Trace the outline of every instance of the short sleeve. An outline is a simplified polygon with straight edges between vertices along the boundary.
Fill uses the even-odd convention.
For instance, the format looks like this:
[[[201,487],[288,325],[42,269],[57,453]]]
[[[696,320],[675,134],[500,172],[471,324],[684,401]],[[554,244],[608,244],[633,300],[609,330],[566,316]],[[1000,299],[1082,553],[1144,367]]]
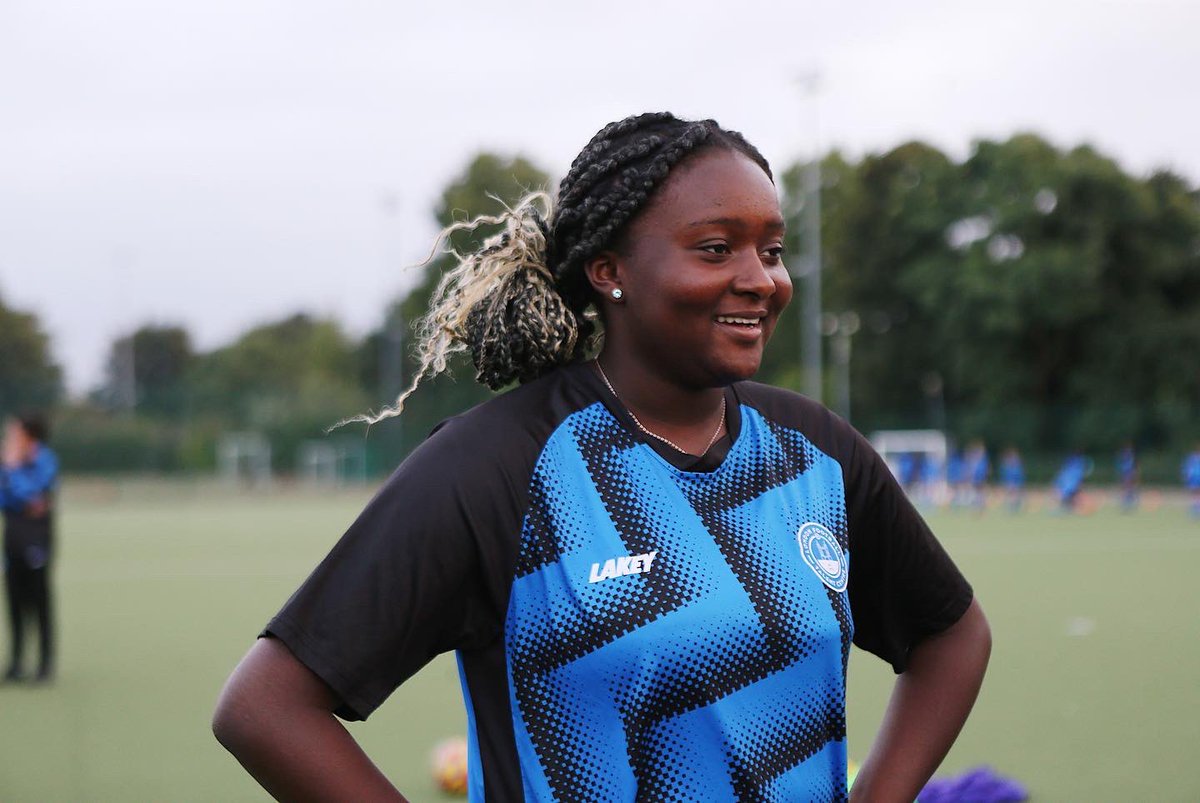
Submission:
[[[884,461],[863,437],[856,432],[845,473],[848,524],[850,533],[850,568],[849,591],[857,645],[889,662],[897,673],[905,670],[911,649],[926,638],[947,629],[964,614],[974,595],[970,586],[899,485]]]
[[[321,563],[262,632],[283,641],[297,658],[327,683],[343,703],[336,712],[345,719],[365,719],[400,684],[441,652],[484,645],[499,634],[503,603],[498,577],[506,571],[505,536],[519,526],[518,490],[492,450],[473,448],[471,429],[453,419],[438,430],[398,468]]]

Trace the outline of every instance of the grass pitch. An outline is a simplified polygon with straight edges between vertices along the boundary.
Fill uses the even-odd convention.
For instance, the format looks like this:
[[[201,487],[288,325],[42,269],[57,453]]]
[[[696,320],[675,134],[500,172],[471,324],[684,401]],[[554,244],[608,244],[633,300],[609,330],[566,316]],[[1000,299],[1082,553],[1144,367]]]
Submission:
[[[68,483],[63,501],[56,578],[61,655],[59,680],[51,687],[0,687],[0,801],[247,801],[267,799],[211,736],[208,721],[219,686],[261,627],[340,534],[366,500],[368,492],[235,494],[177,484],[103,486]],[[953,772],[986,763],[1028,785],[1035,801],[1200,800],[1200,584],[1200,523],[1189,519],[1179,503],[1152,511],[1123,516],[1105,505],[1092,515],[938,513],[930,522],[972,582],[993,626],[995,649],[982,698],[942,772]],[[465,730],[454,660],[446,655],[401,688],[369,722],[350,726],[371,754],[413,801],[445,801],[432,785],[426,763],[434,742]],[[852,757],[864,757],[893,681],[888,666],[856,650],[851,663],[849,721]]]

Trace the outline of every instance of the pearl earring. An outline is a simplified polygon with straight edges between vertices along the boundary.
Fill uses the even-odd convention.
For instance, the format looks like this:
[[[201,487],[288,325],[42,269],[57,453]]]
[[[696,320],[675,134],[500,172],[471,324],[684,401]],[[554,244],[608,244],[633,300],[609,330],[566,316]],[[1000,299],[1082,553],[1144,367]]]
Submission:
[[[613,300],[620,301],[623,297],[623,289],[619,288],[612,289],[610,294]]]

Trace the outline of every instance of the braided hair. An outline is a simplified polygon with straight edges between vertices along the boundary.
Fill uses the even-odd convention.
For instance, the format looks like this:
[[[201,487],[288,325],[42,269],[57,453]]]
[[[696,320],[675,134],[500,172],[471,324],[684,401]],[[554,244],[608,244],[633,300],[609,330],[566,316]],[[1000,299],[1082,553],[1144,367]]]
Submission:
[[[582,267],[600,252],[618,245],[628,223],[642,210],[673,169],[688,157],[703,151],[721,148],[741,152],[760,166],[773,181],[770,166],[760,152],[738,132],[724,130],[713,120],[685,122],[666,112],[641,114],[607,125],[585,146],[560,184],[556,212],[551,224],[553,248],[549,258],[561,292],[573,310],[581,312],[591,300],[591,290]]]
[[[598,344],[594,293],[583,270],[586,263],[606,249],[618,248],[629,223],[641,212],[675,167],[697,153],[717,149],[738,151],[754,161],[774,181],[767,159],[738,132],[725,130],[712,120],[688,122],[663,111],[632,116],[605,126],[584,147],[561,182],[554,203],[543,193],[532,194],[500,216],[484,216],[446,228],[437,242],[458,230],[472,230],[483,224],[503,224],[504,230],[485,241],[479,251],[465,255],[450,251],[459,264],[442,278],[431,299],[430,310],[418,324],[417,353],[420,363],[412,381],[391,407],[353,419],[371,423],[399,414],[405,401],[423,379],[445,371],[450,355],[469,350],[478,381],[495,390],[515,381],[525,383],[561,365],[581,359]]]

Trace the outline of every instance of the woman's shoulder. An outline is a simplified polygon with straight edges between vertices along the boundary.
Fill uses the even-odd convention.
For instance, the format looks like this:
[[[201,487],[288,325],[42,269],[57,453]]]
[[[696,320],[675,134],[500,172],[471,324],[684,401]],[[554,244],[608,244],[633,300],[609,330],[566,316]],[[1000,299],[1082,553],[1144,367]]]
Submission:
[[[740,403],[753,409],[764,419],[773,425],[797,432],[823,452],[834,457],[848,457],[860,452],[865,439],[843,418],[812,398],[790,389],[746,380],[735,384],[734,388]]]
[[[753,381],[735,383],[734,388],[740,402],[756,410],[766,418],[778,424],[792,428],[805,429],[817,424],[824,426],[845,426],[845,422],[821,403],[796,391],[786,388]]]
[[[444,419],[430,432],[430,440],[453,441],[474,452],[483,453],[494,449],[539,451],[542,445],[567,417],[597,400],[583,365],[574,363],[553,370],[540,377],[505,391],[463,412]]]

